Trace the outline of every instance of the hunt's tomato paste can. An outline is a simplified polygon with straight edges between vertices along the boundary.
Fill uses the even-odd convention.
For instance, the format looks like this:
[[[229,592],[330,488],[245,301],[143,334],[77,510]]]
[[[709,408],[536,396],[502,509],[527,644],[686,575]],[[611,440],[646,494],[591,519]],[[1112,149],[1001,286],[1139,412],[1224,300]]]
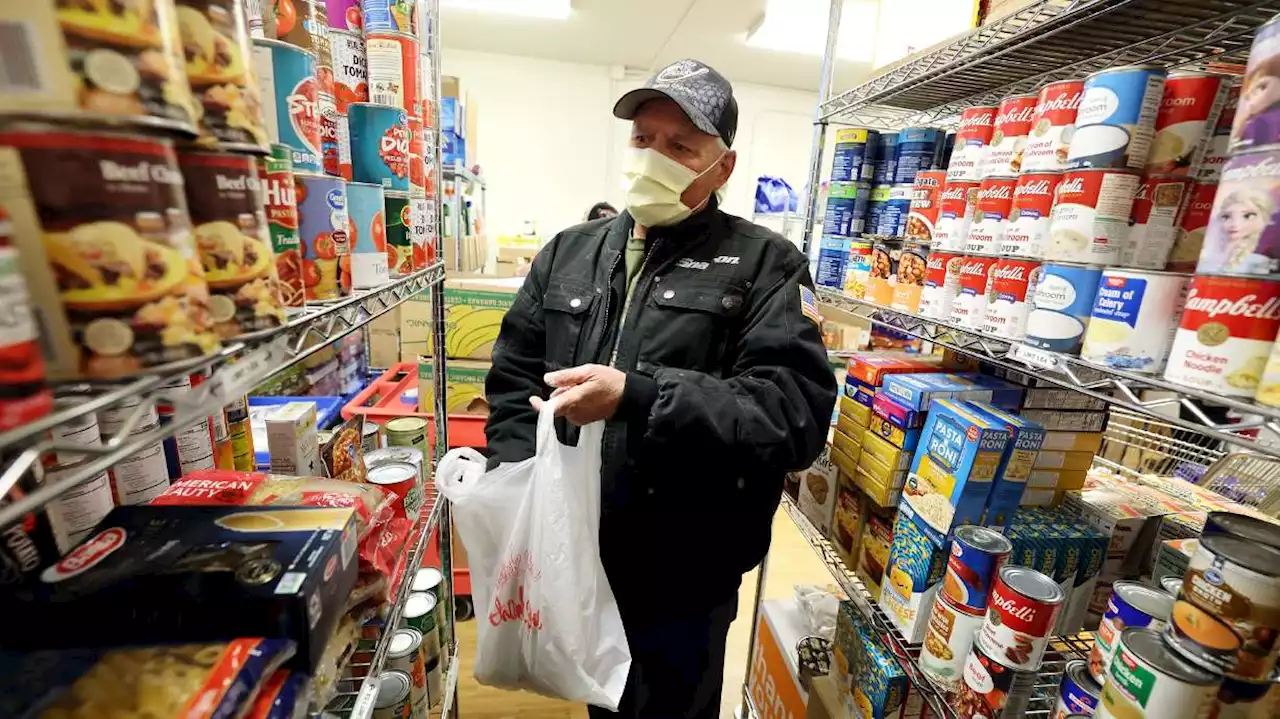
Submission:
[[[1140,180],[1138,173],[1128,170],[1085,169],[1066,172],[1058,188],[1049,229],[1050,234],[1044,257],[1048,260],[1092,264],[1110,265],[1118,263],[1129,234],[1129,219]]]
[[[312,53],[281,41],[255,38],[253,42],[255,67],[261,91],[264,119],[271,142],[286,145],[292,150],[292,160],[295,171],[318,172],[322,171],[321,125],[315,57]]]
[[[1014,192],[1010,216],[997,252],[1003,255],[1038,258],[1043,257],[1048,236],[1053,204],[1057,194],[1057,189],[1062,179],[1062,174],[1055,172],[1023,173],[1019,178]]]
[[[1022,95],[1007,98],[1000,103],[995,118],[995,130],[983,166],[982,177],[1015,177],[1021,172],[1024,154],[1029,134],[1033,126],[1037,95]]]
[[[1011,211],[1014,191],[1019,181],[1016,177],[992,177],[983,180],[978,191],[976,209],[966,237],[965,248],[966,253],[993,254],[997,252],[1003,239]]]
[[[954,146],[947,170],[947,177],[952,180],[977,181],[981,179],[983,166],[995,129],[995,119],[998,109],[994,106],[975,106],[966,109],[962,112]]]
[[[997,255],[966,254],[956,269],[956,278],[955,293],[949,318],[950,322],[963,328],[978,331],[982,330],[985,319],[988,299],[987,288],[991,271],[999,259]]]
[[[418,40],[414,36],[395,32],[376,32],[365,35],[369,98],[372,103],[398,107],[413,115],[421,115],[421,83],[419,79],[420,59]]]
[[[1160,108],[1156,116],[1154,142],[1145,167],[1146,174],[1192,175],[1200,164],[1227,99],[1229,79],[1222,75],[1196,72],[1174,73],[1166,79]]]
[[[1030,293],[1038,280],[1042,264],[1039,260],[1001,257],[991,271],[988,292],[988,304],[982,330],[1009,340],[1020,341],[1025,337],[1027,320],[1031,310]]]
[[[1026,172],[1058,171],[1066,169],[1070,145],[1078,110],[1084,90],[1084,80],[1068,80],[1047,85],[1039,92],[1031,131],[1023,157],[1022,170]]]
[[[1257,390],[1280,325],[1280,281],[1238,276],[1198,275],[1191,280],[1183,313],[1163,377],[1171,382],[1225,396],[1252,397]]]
[[[282,304],[286,307],[302,307],[305,303],[304,290],[302,280],[302,259],[298,228],[297,197],[289,147],[274,144],[271,156],[259,159],[258,167],[269,237],[275,259]]]
[[[941,192],[946,182],[946,172],[941,170],[918,171],[913,186],[913,193],[906,225],[906,236],[910,239],[931,242],[938,213]]]
[[[939,205],[938,216],[934,229],[934,250],[943,250],[960,252],[964,250],[966,237],[976,209],[980,182],[949,179],[939,196]]]
[[[1142,181],[1133,203],[1129,236],[1121,255],[1120,264],[1127,267],[1161,270],[1165,267],[1173,248],[1178,215],[1190,193],[1193,182],[1189,177],[1147,176]]]
[[[401,192],[409,192],[409,138],[408,115],[402,108],[366,103],[353,103],[349,108],[348,120],[352,145],[352,176],[354,181],[381,184],[384,189]]]
[[[959,278],[959,265],[965,257],[962,253],[951,251],[941,251],[935,249],[927,256],[924,283],[921,290],[919,313],[926,318],[948,321]]]
[[[1023,566],[1005,565],[1000,570],[992,588],[987,616],[979,632],[978,641],[990,652],[991,656],[1005,666],[1015,669],[1037,670],[1040,666],[1047,643],[1065,599],[1063,588],[1051,578],[1037,571]]]
[[[1167,261],[1165,269],[1176,272],[1195,272],[1203,247],[1206,233],[1212,213],[1218,188],[1217,183],[1196,183],[1192,189],[1179,220],[1173,248]]]

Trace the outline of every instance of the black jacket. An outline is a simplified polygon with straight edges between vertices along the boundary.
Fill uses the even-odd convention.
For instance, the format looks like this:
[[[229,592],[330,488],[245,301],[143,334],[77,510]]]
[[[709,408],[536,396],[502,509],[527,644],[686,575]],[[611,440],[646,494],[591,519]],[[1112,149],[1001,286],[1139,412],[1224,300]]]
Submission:
[[[822,450],[838,390],[816,321],[802,311],[802,300],[813,288],[805,256],[782,236],[719,210],[714,204],[676,226],[649,230],[646,253],[619,341],[618,328],[625,295],[624,249],[634,223],[629,214],[583,224],[560,233],[539,252],[519,293],[503,321],[486,386],[491,411],[485,430],[491,452],[505,462],[533,455],[536,418],[527,398],[550,393],[542,379],[545,372],[590,363],[609,364],[617,342],[614,366],[628,374],[622,405],[605,430],[602,452],[601,555],[623,612],[670,611],[673,596],[691,610],[726,602],[737,589],[742,575],[765,556],[785,471],[806,468]],[[576,432],[560,424],[561,440],[576,441]]]

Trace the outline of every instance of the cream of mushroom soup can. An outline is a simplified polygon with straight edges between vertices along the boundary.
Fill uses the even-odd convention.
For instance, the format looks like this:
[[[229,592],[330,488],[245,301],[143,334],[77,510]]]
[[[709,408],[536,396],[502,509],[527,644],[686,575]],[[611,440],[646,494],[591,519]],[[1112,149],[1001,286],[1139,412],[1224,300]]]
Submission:
[[[1008,222],[998,250],[1001,255],[1039,258],[1044,256],[1054,202],[1057,195],[1057,189],[1062,180],[1062,174],[1055,172],[1028,172],[1019,176],[1015,189]]]
[[[983,180],[978,191],[976,208],[966,236],[964,249],[968,253],[993,254],[998,252],[1007,228],[1018,178],[1010,177],[992,177]]]
[[[959,265],[964,259],[963,253],[951,251],[940,251],[935,249],[927,256],[924,283],[922,288],[918,313],[925,317],[938,320],[947,320],[950,316],[952,304],[958,287],[959,273]]]
[[[1226,102],[1230,78],[1219,74],[1196,72],[1182,72],[1170,75],[1165,81],[1161,104],[1156,116],[1154,142],[1144,170],[1149,174],[1167,174],[1192,177],[1202,160]]]
[[[1023,158],[1022,172],[1060,171],[1066,169],[1071,139],[1084,88],[1084,80],[1067,80],[1046,85],[1039,94],[1035,110],[1035,116]]]
[[[1164,369],[1186,299],[1190,276],[1184,274],[1114,268],[1107,268],[1102,274],[1080,355],[1082,359],[1113,368],[1142,373],[1156,374]]]
[[[1038,97],[1035,95],[1021,95],[1006,98],[1000,102],[994,121],[995,127],[982,167],[982,178],[1015,176],[1022,171],[1023,159],[1029,135],[1032,129]]]
[[[963,252],[968,231],[977,207],[977,198],[980,187],[980,181],[948,180],[939,197],[939,210],[933,233],[934,241],[933,250]]]
[[[955,277],[954,292],[949,320],[953,324],[965,329],[981,331],[985,322],[988,300],[987,289],[991,272],[1000,258],[995,255],[967,254],[957,263],[949,267],[947,281],[949,285],[952,281],[952,269]]]
[[[1026,325],[1030,310],[1031,289],[1038,283],[1042,265],[1041,260],[1001,257],[990,273],[988,289],[988,304],[982,331],[1010,340],[1020,340],[1026,335]]]
[[[1223,679],[1222,675],[1205,671],[1184,661],[1162,641],[1159,633],[1150,629],[1133,627],[1123,630],[1120,636],[1119,649],[1108,670],[1095,715],[1095,719],[1206,719],[1212,712],[1215,697]]]
[[[1164,378],[1178,384],[1232,397],[1251,397],[1257,392],[1280,325],[1280,281],[1243,276],[1197,275],[1190,282],[1185,308],[1174,340]]]
[[[1140,183],[1139,174],[1128,170],[1098,169],[1081,169],[1066,172],[1058,188],[1049,228],[1049,237],[1044,256],[1046,260],[1110,265],[1118,263],[1129,234],[1129,221],[1134,199]]]

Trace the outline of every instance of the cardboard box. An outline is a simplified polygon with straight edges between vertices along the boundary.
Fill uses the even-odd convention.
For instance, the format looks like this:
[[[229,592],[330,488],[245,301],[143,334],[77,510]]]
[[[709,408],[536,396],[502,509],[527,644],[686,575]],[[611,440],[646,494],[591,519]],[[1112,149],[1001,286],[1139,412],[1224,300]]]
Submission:
[[[1047,451],[1085,451],[1097,453],[1101,447],[1105,436],[1102,432],[1092,433],[1064,432],[1059,431],[1046,432],[1042,450]]]
[[[850,454],[833,447],[831,449],[831,459],[838,469],[841,472],[852,476],[856,470],[857,464],[857,458],[860,454],[860,448],[857,448],[855,454]]]
[[[879,464],[883,465],[891,472],[900,472],[910,468],[913,458],[913,452],[909,452],[897,446],[868,429],[862,434],[862,456],[869,457]]]
[[[887,565],[892,543],[892,531],[895,516],[895,512],[869,511],[865,522],[855,570],[855,575],[863,582],[873,599],[879,600],[884,572]]]
[[[762,712],[762,717],[792,718],[805,716],[808,693],[800,684],[798,677],[798,659],[796,648],[798,641],[811,633],[806,620],[792,597],[766,600],[761,603],[748,685],[753,702]]]
[[[855,457],[860,455],[860,447],[862,443],[862,433],[850,435],[843,432],[837,428],[833,435],[831,444],[833,448],[850,456]]]
[[[1027,480],[1027,487],[1035,489],[1074,490],[1082,489],[1087,479],[1087,469],[1077,470],[1042,469],[1033,469]]]
[[[983,521],[984,526],[1003,531],[1008,527],[1021,502],[1032,468],[1038,460],[1045,432],[1040,426],[1019,416],[982,403],[970,403],[970,405],[998,422],[1002,422],[1010,437],[992,487]]]
[[[858,469],[867,476],[867,481],[884,490],[890,490],[901,489],[907,482],[908,473],[906,469],[895,469],[885,463],[873,453],[864,451],[858,456]]]
[[[922,429],[903,429],[892,424],[890,420],[880,415],[873,410],[870,424],[866,430],[877,435],[894,445],[910,452],[914,452],[917,448]]]
[[[911,467],[911,478],[904,498],[925,520],[935,544],[945,546],[947,535],[958,525],[980,523],[1010,436],[1006,423],[959,400],[934,400]]]
[[[879,604],[891,621],[909,642],[919,643],[924,639],[932,606],[942,582],[948,555],[946,542],[940,542],[926,520],[912,508],[909,495],[905,495],[900,505],[893,529],[893,538],[879,599]]]
[[[1107,402],[1070,389],[1042,388],[1028,388],[1025,394],[1022,405],[1026,409],[1107,410]]]
[[[1046,431],[1053,432],[1096,433],[1101,432],[1105,429],[1108,415],[1108,411],[1071,411],[1049,410],[1022,410],[1021,416],[1042,426]]]
[[[856,560],[867,508],[867,501],[857,487],[852,477],[840,471],[833,523],[829,536],[839,556],[846,566],[851,569],[856,566]]]
[[[447,408],[449,414],[480,416],[487,416],[489,411],[485,390],[485,383],[491,363],[462,360],[446,360]],[[421,357],[418,362],[419,392],[419,412],[435,414],[435,400],[433,376],[434,360],[429,357]]]
[[[1080,470],[1086,470],[1092,465],[1095,453],[1091,451],[1041,451],[1035,459],[1035,469]]]
[[[446,356],[450,358],[488,361],[501,326],[501,322],[523,283],[523,278],[465,278],[446,280],[444,288],[446,336]],[[402,356],[411,355],[410,361],[432,353],[431,310],[429,289],[424,291],[401,305],[401,336]]]
[[[868,426],[872,410],[870,405],[865,405],[857,401],[855,398],[857,391],[855,388],[854,395],[845,394],[840,397],[838,404],[838,411],[841,416],[847,416],[857,425],[864,427]],[[849,385],[845,385],[846,391]]]
[[[830,535],[834,515],[839,484],[839,471],[831,456],[833,446],[827,445],[819,456],[801,475],[798,504],[801,511],[825,537]]]
[[[860,438],[863,432],[866,428],[856,422],[854,418],[842,413],[838,413],[836,423],[836,431],[847,436]]]
[[[324,471],[320,461],[318,448],[316,405],[311,402],[288,402],[266,416],[265,425],[272,473],[298,476],[322,476]]]
[[[930,404],[933,400],[948,399],[960,399],[976,401],[990,401],[993,393],[991,389],[978,384],[970,379],[958,375],[942,374],[899,374],[885,377],[882,391],[903,406],[919,411],[932,411]]]
[[[927,415],[926,411],[913,409],[899,402],[882,390],[875,392],[872,403],[872,411],[895,426],[904,429],[918,429],[923,427]]]
[[[856,719],[846,712],[846,707],[843,699],[844,693],[837,689],[835,681],[830,674],[813,678],[810,683],[810,690],[805,719]]]
[[[894,486],[885,482],[869,473],[864,467],[858,466],[853,474],[854,482],[876,506],[883,509],[892,509],[897,507],[902,495],[902,485]]]

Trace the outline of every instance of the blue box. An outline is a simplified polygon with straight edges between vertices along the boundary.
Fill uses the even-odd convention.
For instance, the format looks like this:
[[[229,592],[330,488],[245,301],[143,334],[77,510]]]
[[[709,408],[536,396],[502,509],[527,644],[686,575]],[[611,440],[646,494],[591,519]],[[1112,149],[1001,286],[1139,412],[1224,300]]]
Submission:
[[[992,390],[992,396],[988,403],[998,408],[1006,410],[1016,410],[1021,409],[1025,393],[1025,388],[1002,379],[981,373],[963,373],[955,375],[970,380],[981,386]]]
[[[992,394],[992,390],[962,376],[951,374],[925,373],[927,374],[898,374],[886,376],[882,389],[885,394],[907,408],[919,411],[930,411],[930,402],[934,400],[954,398],[977,401],[990,401]]]
[[[465,134],[465,116],[458,97],[445,96],[440,98],[440,112],[441,132],[453,133],[456,138],[463,138]]]
[[[876,389],[851,378],[846,378],[844,385],[844,392],[845,396],[868,408],[873,407],[873,401]]]
[[[1045,437],[1045,430],[1038,424],[988,404],[974,402],[969,405],[1003,425],[1010,437],[997,472],[988,502],[983,525],[1002,531],[1008,528],[1018,508],[1028,480]]]
[[[941,586],[949,554],[949,541],[938,541],[938,535],[912,507],[904,493],[893,526],[892,541],[881,587],[879,604],[891,621],[910,643],[924,641],[933,602]]]
[[[936,544],[942,546],[955,527],[966,524],[980,524],[996,476],[1011,436],[1004,423],[962,401],[939,400],[932,403],[904,492],[904,500],[924,518]]]
[[[444,164],[449,165],[466,166],[466,156],[465,139],[459,136],[453,130],[445,130],[441,132],[442,142],[442,160]]]

